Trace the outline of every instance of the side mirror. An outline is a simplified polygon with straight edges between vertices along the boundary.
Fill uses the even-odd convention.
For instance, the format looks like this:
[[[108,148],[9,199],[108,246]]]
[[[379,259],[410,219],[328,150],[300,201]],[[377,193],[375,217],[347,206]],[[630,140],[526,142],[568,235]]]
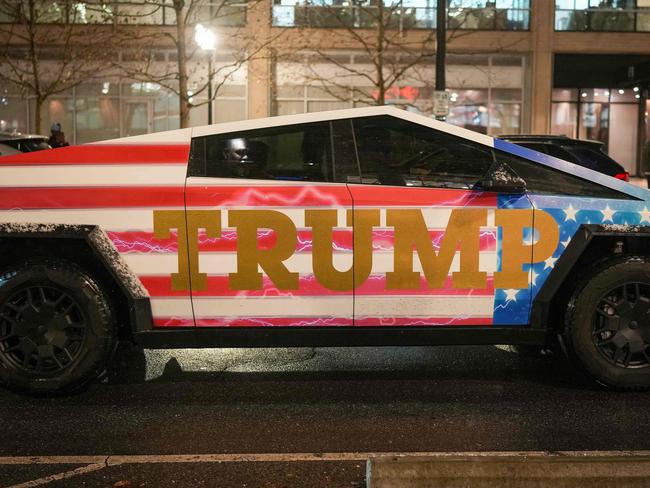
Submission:
[[[511,167],[504,162],[494,162],[479,184],[481,189],[485,191],[503,193],[524,193],[526,190],[526,183]]]

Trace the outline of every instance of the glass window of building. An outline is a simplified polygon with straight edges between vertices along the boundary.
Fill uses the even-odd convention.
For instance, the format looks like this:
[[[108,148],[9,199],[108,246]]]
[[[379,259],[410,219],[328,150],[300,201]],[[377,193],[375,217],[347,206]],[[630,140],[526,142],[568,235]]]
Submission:
[[[554,135],[565,135],[575,138],[603,141],[606,152],[632,174],[637,174],[637,143],[639,112],[639,93],[632,87],[626,88],[592,88],[588,89],[568,88],[557,88],[553,90],[553,97],[551,118],[552,124],[551,130]]]
[[[217,26],[243,26],[246,22],[246,1],[220,0],[205,0],[200,2],[193,8],[192,15],[190,22],[209,24]]]
[[[596,0],[556,0],[555,29],[559,31],[582,31],[645,32],[650,31],[650,0],[610,0],[606,1]]]
[[[325,28],[330,27],[340,27],[367,28],[375,26],[379,21],[379,14],[375,3],[371,0],[350,1],[344,0],[319,0],[313,3],[304,2],[299,0],[273,0],[273,25],[285,27],[304,26]],[[529,29],[530,7],[530,0],[449,0],[447,21],[449,29],[494,30],[525,30]],[[384,0],[384,26],[407,29],[417,28],[432,29],[436,24],[436,2],[432,0]]]
[[[521,56],[499,55],[448,55],[447,82],[450,94],[450,112],[447,122],[488,134],[518,133],[521,129],[524,86],[525,58]],[[378,94],[377,87],[368,86],[368,80],[362,76],[354,76],[336,66],[306,55],[304,59],[280,62],[277,66],[273,110],[274,115],[281,115],[373,105],[377,104]],[[401,79],[386,90],[385,97],[386,103],[396,105],[408,110],[428,115],[432,115],[435,73],[435,66],[430,62],[419,65],[417,69],[408,71]],[[363,55],[347,54],[347,61],[353,70],[362,71],[371,67]]]

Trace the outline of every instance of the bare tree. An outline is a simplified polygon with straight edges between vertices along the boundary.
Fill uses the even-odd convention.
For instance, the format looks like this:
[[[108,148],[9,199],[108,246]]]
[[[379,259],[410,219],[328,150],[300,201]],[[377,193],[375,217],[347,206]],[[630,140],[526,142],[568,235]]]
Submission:
[[[126,44],[131,46],[133,52],[128,61],[116,64],[124,75],[137,81],[155,83],[178,95],[179,103],[180,127],[188,127],[190,109],[214,102],[224,84],[253,58],[264,56],[267,48],[281,33],[277,33],[272,37],[261,37],[251,28],[242,22],[240,26],[229,26],[226,20],[230,17],[255,8],[266,0],[224,0],[207,2],[203,0],[173,0],[172,6],[175,23],[172,29],[160,30],[124,31],[122,35]],[[219,24],[216,34],[219,51],[228,56],[220,56],[219,62],[213,62],[212,53],[201,50],[194,40],[197,24]],[[175,52],[174,62],[164,64],[157,60],[153,47],[172,47]],[[161,1],[144,2],[149,9],[160,8]],[[150,11],[139,15],[151,15]]]
[[[14,22],[0,24],[0,82],[14,85],[20,88],[25,96],[34,98],[33,127],[36,132],[42,132],[42,106],[49,97],[66,91],[97,76],[110,65],[110,34],[98,32],[87,25],[79,25],[85,21],[86,12],[78,7],[78,2],[67,0],[56,2],[40,0],[0,0],[0,15]]]
[[[343,100],[348,96],[349,88],[353,85],[355,98],[370,104],[383,105],[399,91],[399,84],[406,79],[418,81],[428,87],[434,87],[435,77],[431,71],[434,61],[436,50],[435,9],[420,10],[410,7],[404,7],[401,0],[359,0],[345,1],[311,0],[311,4],[296,6],[294,15],[306,28],[301,29],[303,40],[301,47],[305,52],[315,53],[318,59],[336,67],[337,76],[325,76],[316,69],[313,63],[309,65],[306,81],[320,84],[333,97]],[[310,27],[324,27],[332,28],[328,31],[328,48],[324,48],[322,42],[312,42]],[[361,63],[351,63],[339,55],[342,48],[361,53],[365,61]],[[460,24],[447,32],[447,41],[464,34],[458,29]],[[284,55],[290,58],[296,55],[295,51]]]

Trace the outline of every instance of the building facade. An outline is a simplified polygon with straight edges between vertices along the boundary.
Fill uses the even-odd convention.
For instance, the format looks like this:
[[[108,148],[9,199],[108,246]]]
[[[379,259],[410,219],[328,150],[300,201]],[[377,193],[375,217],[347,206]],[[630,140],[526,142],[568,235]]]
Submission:
[[[449,0],[447,15],[448,32],[446,74],[450,103],[449,122],[487,134],[552,133],[603,141],[609,153],[635,175],[650,169],[650,0]],[[369,105],[377,102],[376,88],[367,80],[375,65],[371,50],[354,38],[375,33],[377,0],[265,0],[229,4],[225,15],[212,16],[218,1],[201,1],[194,20],[212,28],[218,35],[240,29],[267,41],[255,56],[222,79],[213,80],[217,94],[212,106],[213,122]],[[136,81],[112,72],[52,96],[44,104],[42,128],[57,120],[63,124],[71,143],[82,143],[179,127],[178,96],[154,82]],[[139,1],[74,2],[75,8],[85,8],[82,15],[75,16],[75,22],[106,28],[153,28],[173,32],[175,19],[171,5],[161,0],[162,7],[145,16]],[[385,91],[385,101],[416,112],[432,114],[435,79],[435,55],[423,56]],[[385,26],[401,43],[424,42],[436,28],[436,0],[383,0],[391,10]],[[33,96],[5,82],[0,87],[0,130],[34,131]],[[202,125],[208,122],[207,104],[190,110],[190,125]],[[152,46],[161,65],[175,61],[171,46]],[[228,64],[229,46],[223,42],[210,61]],[[408,56],[391,60],[393,67],[409,64]],[[193,77],[201,70],[192,68],[188,93],[193,89]],[[196,95],[197,102],[207,95],[203,92]],[[0,22],[11,23],[11,18],[0,18]],[[203,57],[193,63],[205,63]]]

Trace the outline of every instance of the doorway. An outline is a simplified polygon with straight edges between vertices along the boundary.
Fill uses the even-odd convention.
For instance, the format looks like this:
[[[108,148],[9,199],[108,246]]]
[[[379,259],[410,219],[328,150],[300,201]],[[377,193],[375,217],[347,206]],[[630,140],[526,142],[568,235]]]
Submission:
[[[153,132],[153,101],[144,99],[123,99],[122,104],[122,123],[121,131],[123,137],[130,136],[135,136]]]

